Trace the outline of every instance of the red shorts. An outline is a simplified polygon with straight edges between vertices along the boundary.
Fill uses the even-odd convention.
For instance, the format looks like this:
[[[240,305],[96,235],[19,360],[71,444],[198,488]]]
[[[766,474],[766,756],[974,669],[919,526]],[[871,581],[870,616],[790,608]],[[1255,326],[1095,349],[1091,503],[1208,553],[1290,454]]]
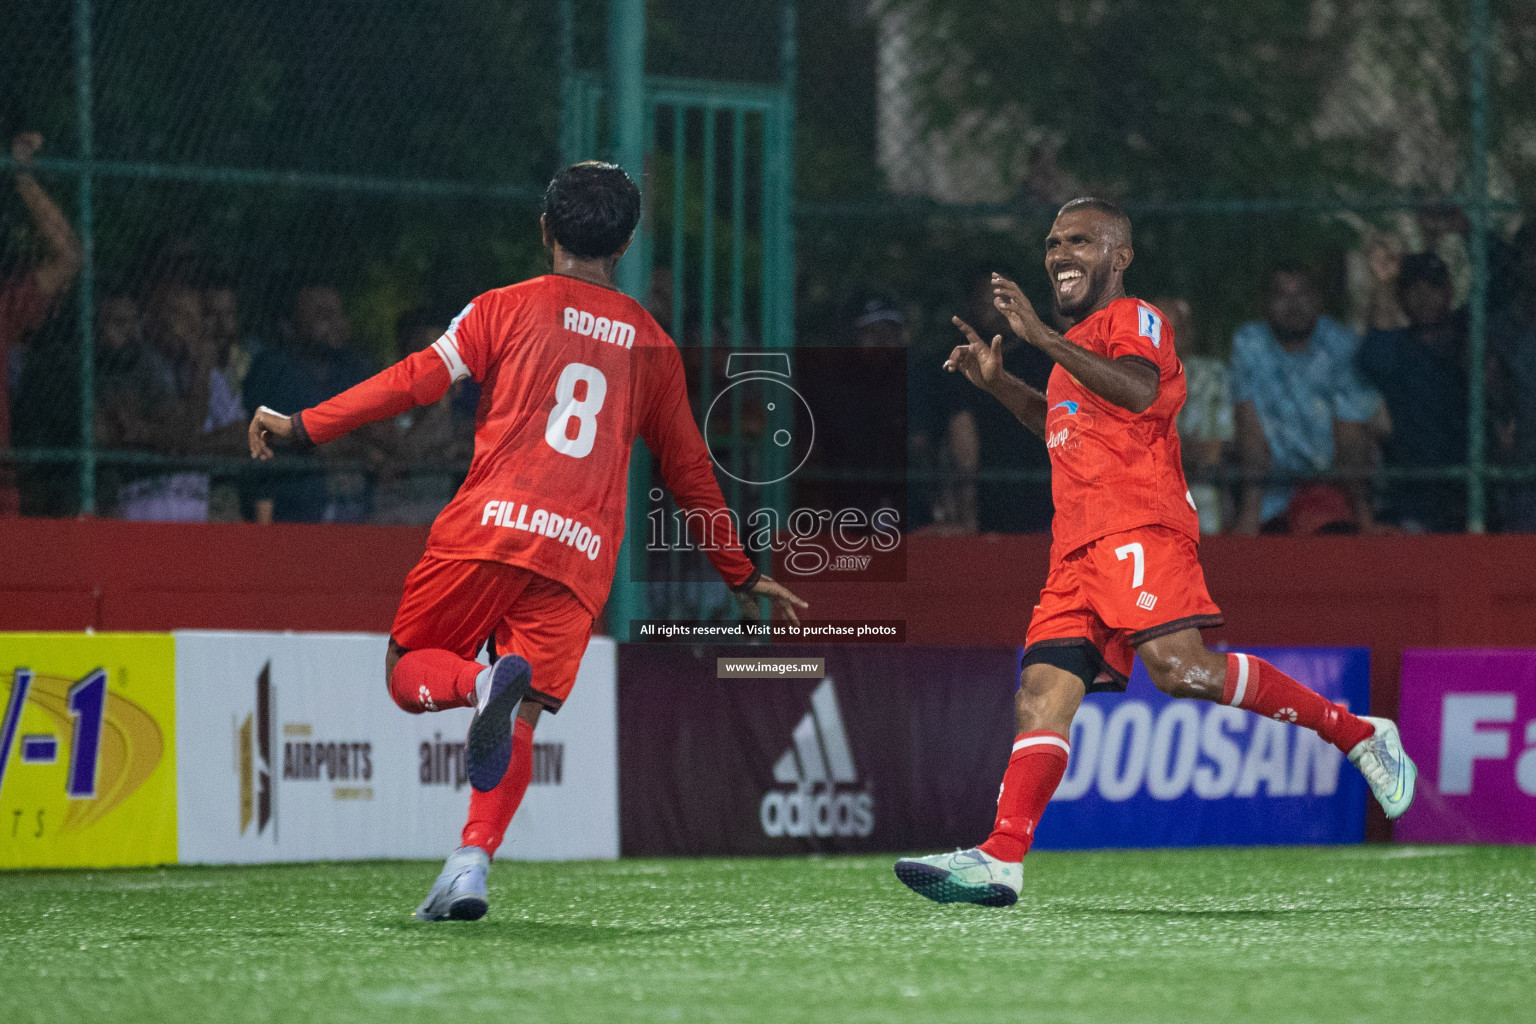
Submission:
[[[1194,539],[1179,531],[1156,524],[1099,538],[1059,558],[1055,558],[1026,634],[1026,653],[1038,646],[1085,645],[1097,653],[1100,671],[1089,691],[1123,691],[1127,684],[1137,645],[1187,628],[1207,628],[1222,625],[1224,618],[1208,594]]]
[[[483,645],[489,645],[491,657],[514,652],[528,660],[533,671],[529,698],[556,712],[572,690],[593,627],[593,616],[564,585],[520,567],[492,561],[442,559],[428,553],[410,573],[390,635],[403,650],[446,649],[466,659],[474,659]]]

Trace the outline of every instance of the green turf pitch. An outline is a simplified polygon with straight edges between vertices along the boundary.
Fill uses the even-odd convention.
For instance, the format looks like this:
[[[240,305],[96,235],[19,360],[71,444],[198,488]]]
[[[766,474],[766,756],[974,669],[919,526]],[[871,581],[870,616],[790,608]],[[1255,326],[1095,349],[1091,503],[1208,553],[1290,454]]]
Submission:
[[[0,873],[0,1019],[9,1022],[334,1021],[572,1022],[639,1021],[1212,1021],[1536,1021],[1536,848],[1359,848],[1034,854],[1020,903],[1008,910],[930,904],[898,885],[887,857],[496,865],[491,875],[491,915],[481,923],[417,924],[407,918],[435,876],[435,863],[388,863],[104,872]]]

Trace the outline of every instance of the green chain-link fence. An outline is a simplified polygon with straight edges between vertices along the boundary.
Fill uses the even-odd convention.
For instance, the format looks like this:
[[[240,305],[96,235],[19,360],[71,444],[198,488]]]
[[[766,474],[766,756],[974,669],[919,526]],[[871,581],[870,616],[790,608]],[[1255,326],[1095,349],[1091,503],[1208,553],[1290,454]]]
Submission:
[[[1521,318],[1521,274],[1513,233],[1536,188],[1536,14],[1513,0],[1290,0],[1021,4],[1000,0],[863,0],[798,5],[798,31],[783,36],[797,6],[777,0],[655,0],[643,20],[643,72],[793,101],[794,231],[776,250],[796,259],[792,287],[765,260],[760,178],[765,127],[746,127],[743,190],[733,192],[734,115],[718,114],[715,175],[703,174],[704,117],[668,109],[639,132],[651,199],[645,264],[672,273],[681,222],[683,262],[699,263],[709,229],[716,301],[705,303],[700,267],[655,308],[697,323],[723,316],[730,343],[773,335],[802,345],[848,345],[866,322],[902,321],[914,353],[909,390],[914,526],[1023,529],[1044,525],[1043,455],[1026,443],[997,443],[997,423],[982,422],[969,450],[954,421],[971,400],[932,370],[954,339],[947,317],[972,305],[977,275],[994,268],[1016,273],[1043,304],[1039,244],[1057,202],[1086,190],[1122,197],[1136,221],[1138,258],[1128,281],[1136,294],[1187,298],[1200,353],[1223,359],[1237,325],[1262,318],[1265,277],[1279,263],[1311,271],[1334,318],[1361,328],[1370,318],[1372,247],[1440,253],[1468,310],[1466,455],[1453,465],[1381,467],[1380,479],[1405,475],[1461,481],[1471,529],[1520,527],[1536,442]],[[51,231],[27,178],[58,206],[80,248],[81,265],[8,353],[13,468],[25,514],[120,513],[178,467],[209,472],[214,516],[253,516],[266,485],[241,463],[238,444],[216,430],[161,444],[127,386],[165,373],[114,354],[138,330],[173,342],[191,289],[232,392],[262,352],[335,335],[337,294],[348,330],[345,348],[375,367],[478,291],[543,269],[532,224],[542,183],[562,159],[610,151],[604,113],[574,114],[615,82],[609,2],[469,2],[40,0],[8,12],[0,129],[43,134],[42,149],[0,153],[0,167],[17,181],[0,206],[6,281],[45,265],[68,272],[70,238]],[[382,491],[405,519],[453,482],[452,414],[403,434],[382,476],[378,451],[333,454],[322,513],[337,519],[377,516]],[[703,214],[669,184],[679,166],[685,182],[714,181],[712,217]],[[771,327],[774,296],[794,296],[793,332]],[[1232,458],[1204,471],[1236,491]],[[640,295],[665,275],[626,282]]]

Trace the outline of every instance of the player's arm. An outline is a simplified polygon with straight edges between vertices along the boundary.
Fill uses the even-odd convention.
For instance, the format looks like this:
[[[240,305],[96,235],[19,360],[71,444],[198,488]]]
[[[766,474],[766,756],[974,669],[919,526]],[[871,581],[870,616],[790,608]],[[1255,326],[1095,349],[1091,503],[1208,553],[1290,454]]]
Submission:
[[[1156,364],[1143,356],[1127,355],[1112,359],[1099,355],[1072,343],[1042,322],[1016,283],[995,274],[993,278],[996,307],[1004,314],[1015,333],[1042,351],[1074,377],[1081,385],[1112,404],[1137,414],[1145,412],[1156,401],[1161,373]]]
[[[990,344],[986,343],[968,323],[954,316],[952,321],[967,339],[967,344],[954,347],[943,367],[950,372],[962,372],[971,383],[992,395],[1007,408],[1030,432],[1044,438],[1047,405],[1045,396],[1003,368],[1001,348],[1002,338],[996,335]]]
[[[749,615],[755,618],[760,609],[748,595],[764,596],[792,622],[799,624],[797,611],[808,607],[805,601],[757,569],[742,548],[714,473],[709,452],[689,409],[681,359],[674,348],[644,349],[648,357],[662,361],[657,377],[659,386],[648,393],[641,423],[641,435],[658,460],[663,479],[680,509],[705,511],[708,515],[703,521],[714,536],[694,538]]]
[[[288,415],[264,406],[257,408],[248,429],[248,440],[252,458],[264,460],[272,458],[271,440],[276,439],[307,447],[332,441],[366,424],[397,415],[419,405],[430,405],[446,394],[455,377],[447,357],[435,345],[416,353],[339,395],[310,409]]]

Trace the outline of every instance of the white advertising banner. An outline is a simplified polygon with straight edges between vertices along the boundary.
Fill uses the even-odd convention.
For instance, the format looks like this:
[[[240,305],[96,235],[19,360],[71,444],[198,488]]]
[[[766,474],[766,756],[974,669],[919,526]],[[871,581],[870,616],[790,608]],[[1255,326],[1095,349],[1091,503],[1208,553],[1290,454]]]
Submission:
[[[463,743],[472,713],[468,708],[415,716],[398,709],[386,691],[382,673],[388,637],[380,634],[310,634],[184,631],[176,633],[177,793],[181,863],[234,863],[372,858],[440,858],[457,846],[471,793],[463,766]],[[584,657],[573,693],[558,715],[543,714],[535,733],[533,782],[498,857],[549,860],[618,857],[618,823],[615,644],[608,638],[593,638]]]

